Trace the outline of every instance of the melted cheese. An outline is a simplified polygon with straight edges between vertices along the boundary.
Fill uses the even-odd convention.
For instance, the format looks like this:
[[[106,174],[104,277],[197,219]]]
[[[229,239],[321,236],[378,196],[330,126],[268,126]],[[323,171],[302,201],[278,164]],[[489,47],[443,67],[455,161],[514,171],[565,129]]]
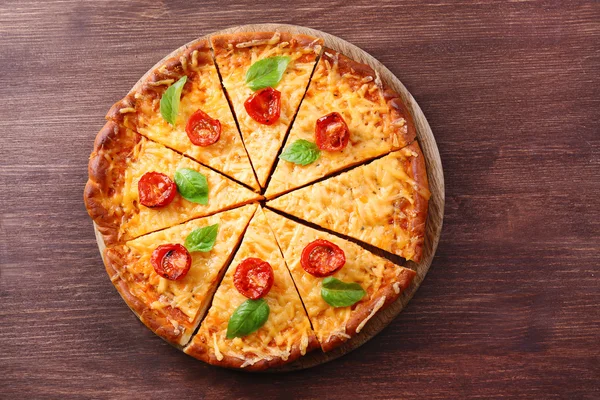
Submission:
[[[139,112],[137,116],[136,126],[131,127],[143,135],[189,156],[203,164],[213,168],[255,189],[259,189],[246,152],[227,101],[221,87],[218,75],[214,64],[210,63],[202,66],[194,66],[186,64],[186,71],[188,75],[188,81],[182,94],[178,115],[174,127],[166,122],[160,114],[160,97],[138,95],[137,107]],[[221,133],[219,141],[212,145],[205,147],[194,145],[188,138],[185,127],[190,116],[199,109],[221,122]],[[168,85],[174,82],[160,82]]]
[[[124,215],[120,228],[120,236],[124,241],[195,218],[211,214],[259,199],[259,195],[227,178],[201,165],[194,161],[151,141],[142,138],[131,153],[128,165],[124,173],[124,184],[119,195],[106,200],[112,202],[114,208],[122,210]],[[139,204],[138,180],[147,172],[154,171],[165,174],[174,180],[175,172],[181,168],[187,168],[197,171],[206,176],[209,188],[209,201],[207,205],[189,202],[176,193],[174,200],[168,206],[157,208],[149,208]]]
[[[392,121],[388,106],[378,85],[375,80],[355,75],[350,72],[340,73],[337,62],[330,63],[331,58],[322,57],[318,64],[306,94],[285,144],[284,149],[300,138],[315,143],[315,125],[317,119],[332,112],[340,112],[350,130],[350,141],[344,150],[335,152],[321,151],[320,159],[306,166],[299,165],[283,160],[279,161],[270,181],[265,197],[271,198],[345,168],[373,158],[405,145],[402,139],[397,136],[399,132],[397,126],[401,121]],[[364,82],[360,87],[356,88],[356,80]]]
[[[260,185],[264,187],[289,126],[306,90],[320,47],[313,48],[309,47],[304,48],[298,46],[290,47],[288,42],[281,42],[277,39],[276,43],[244,46],[229,50],[223,49],[215,49],[216,60],[222,79],[225,88],[234,110],[246,148]],[[245,79],[246,72],[254,62],[271,56],[289,56],[291,60],[280,82],[275,87],[281,94],[281,111],[279,120],[272,125],[264,125],[257,122],[249,116],[244,107],[244,102],[254,93],[247,85]]]
[[[249,205],[205,218],[198,219],[135,239],[122,246],[124,253],[128,254],[129,262],[120,273],[120,278],[127,282],[130,292],[142,302],[154,310],[163,311],[172,325],[180,330],[181,334],[179,344],[187,343],[195,327],[202,317],[212,294],[217,286],[221,272],[230,258],[231,251],[238,243],[257,206]],[[192,265],[187,275],[179,281],[167,280],[156,274],[150,260],[152,252],[160,245],[171,243],[183,244],[188,234],[195,229],[219,223],[219,229],[214,248],[209,252],[192,252]],[[178,310],[178,314],[169,313],[169,307]],[[180,314],[180,318],[173,316]]]
[[[408,148],[390,154],[367,165],[358,167],[337,176],[289,193],[269,202],[269,206],[333,231],[352,237],[408,259],[412,259],[416,243],[423,238],[421,234],[410,229],[410,221],[416,217],[416,211],[414,207],[415,196],[420,195],[428,200],[430,194],[427,188],[419,187],[408,174],[403,165],[407,158],[418,156]]]
[[[317,239],[324,239],[332,242],[340,247],[344,251],[346,259],[346,264],[332,276],[345,282],[352,282],[360,284],[367,294],[359,304],[370,301],[383,285],[388,284],[401,275],[403,268],[373,254],[353,243],[299,224],[268,210],[265,212],[268,222],[275,234],[311,322],[318,340],[323,343],[336,336],[346,340],[350,337],[346,331],[346,326],[353,314],[354,307],[347,307],[335,308],[326,303],[321,296],[321,285],[323,278],[317,278],[305,272],[300,263],[302,251],[309,243]],[[368,321],[383,304],[376,303],[376,310],[362,322]],[[360,323],[356,333],[365,325]]]
[[[213,353],[219,361],[228,356],[245,360],[244,366],[252,365],[258,361],[278,357],[287,360],[293,348],[299,348],[301,354],[305,354],[308,344],[308,337],[312,335],[311,327],[275,239],[260,209],[252,219],[239,249],[214,297],[212,305],[197,334],[186,350],[193,353],[199,347],[208,347],[208,351]],[[274,273],[274,283],[268,294],[264,297],[270,308],[268,321],[257,331],[241,338],[227,339],[226,334],[229,319],[235,309],[247,299],[236,290],[233,281],[233,275],[240,262],[249,257],[257,257],[268,262],[272,266]]]

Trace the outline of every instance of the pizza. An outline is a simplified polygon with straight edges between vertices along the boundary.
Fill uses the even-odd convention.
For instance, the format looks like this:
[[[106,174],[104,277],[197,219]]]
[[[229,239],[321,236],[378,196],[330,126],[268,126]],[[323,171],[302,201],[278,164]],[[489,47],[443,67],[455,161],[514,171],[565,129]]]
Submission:
[[[211,364],[259,370],[293,361],[319,345],[316,339],[311,326],[275,238],[262,212],[259,208],[249,225],[243,240],[222,282],[213,299],[211,308],[191,343],[185,348],[185,352]],[[256,329],[250,332],[243,330],[244,326],[232,324],[232,319],[249,307],[266,310],[267,317],[262,325],[250,327]]]
[[[106,115],[106,123],[98,132],[90,158],[84,202],[100,238],[103,260],[111,282],[139,319],[160,337],[191,356],[217,366],[256,371],[290,364],[311,353],[329,352],[366,330],[366,326],[404,293],[408,296],[418,283],[413,263],[423,260],[429,191],[425,159],[416,137],[415,124],[405,103],[372,68],[325,46],[322,38],[276,31],[217,34],[182,47],[157,64]]]
[[[421,258],[425,233],[425,223],[430,195],[423,154],[415,141],[410,145],[365,165],[359,166],[341,174],[287,194],[268,202],[267,206],[318,225],[326,229],[351,237],[407,259],[418,262]]]
[[[313,229],[267,210],[267,217],[270,225],[274,231],[322,349],[328,351],[336,347],[360,332],[368,321],[378,312],[394,301],[411,283],[416,274],[414,271],[397,265],[364,249],[358,245],[330,234]]]
[[[414,140],[416,135],[413,121],[399,95],[383,84],[374,70],[367,65],[356,62],[333,50],[325,48],[315,71],[284,148],[288,153],[299,143],[313,142],[318,148],[319,157],[314,160],[298,160],[289,156],[280,160],[271,178],[269,186],[265,194],[268,199],[299,187],[323,177],[406,146]]]
[[[260,185],[264,188],[285,136],[305,92],[323,43],[321,39],[305,35],[294,35],[282,32],[247,32],[211,36],[211,42],[223,84],[235,112],[242,136],[252,164]],[[249,80],[252,66],[264,68],[264,63],[276,64],[275,73],[284,70],[277,83],[267,86],[269,75]]]

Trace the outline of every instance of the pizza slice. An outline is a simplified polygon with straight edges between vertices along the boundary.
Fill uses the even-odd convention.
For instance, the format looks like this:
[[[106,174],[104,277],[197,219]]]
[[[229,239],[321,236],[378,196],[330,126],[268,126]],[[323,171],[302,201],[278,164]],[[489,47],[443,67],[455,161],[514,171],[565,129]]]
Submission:
[[[260,208],[255,214],[249,225],[240,247],[213,299],[211,307],[198,332],[184,351],[188,354],[211,364],[227,367],[244,368],[250,370],[262,370],[293,361],[318,346],[300,299],[272,232]]]
[[[416,273],[375,255],[359,246],[346,240],[305,226],[267,210],[265,213],[269,224],[273,230],[306,310],[323,351],[329,351],[359,333],[374,315],[397,299],[400,294],[410,285]]]
[[[232,255],[231,249],[237,246],[257,206],[252,204],[215,215],[198,219],[138,238],[121,245],[107,248],[104,255],[106,269],[113,283],[123,298],[144,324],[167,341],[175,345],[186,345],[208,307],[212,296]]]
[[[236,207],[261,198],[259,194],[208,168],[161,145],[147,139],[127,128],[114,122],[109,121],[98,134],[89,163],[89,177],[84,194],[86,208],[102,234],[106,245],[111,245],[124,241],[198,217],[205,216]]]
[[[336,172],[401,148],[412,142],[416,135],[412,118],[398,94],[383,84],[374,70],[367,65],[356,62],[337,52],[326,48],[319,61],[297,115],[265,194],[266,198],[271,198]]]
[[[297,35],[281,32],[246,32],[211,36],[211,43],[222,82],[232,106],[250,159],[261,187],[265,187],[268,178],[289,126],[304,95],[317,59],[322,47],[322,39],[304,35]]]
[[[417,262],[421,259],[425,233],[425,225],[430,195],[424,158],[416,141],[401,150],[391,153],[366,165],[360,166],[336,176],[284,195],[267,203],[268,206],[335,232],[349,236],[410,260]]]
[[[108,119],[118,122],[143,135],[190,157],[197,161],[257,190],[259,189],[246,152],[230,108],[222,88],[207,40],[200,40],[188,46],[153,70],[138,84],[130,94],[113,106],[107,115]]]

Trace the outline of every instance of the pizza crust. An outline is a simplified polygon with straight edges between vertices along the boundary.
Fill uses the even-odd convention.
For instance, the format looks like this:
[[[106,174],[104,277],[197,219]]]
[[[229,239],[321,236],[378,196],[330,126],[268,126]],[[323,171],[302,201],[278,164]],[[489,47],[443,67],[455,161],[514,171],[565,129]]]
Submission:
[[[293,34],[286,32],[271,31],[269,32],[243,32],[219,35],[212,36],[210,40],[216,56],[225,52],[232,48],[240,49],[266,45],[273,45],[285,42],[289,43],[293,41],[298,45],[302,47],[311,47],[316,48],[322,44],[322,39],[316,38],[312,36],[300,34]]]
[[[102,199],[112,196],[123,187],[123,173],[127,166],[127,159],[135,147],[142,139],[140,135],[112,121],[108,121],[96,136],[94,147],[89,160],[88,169],[89,178],[84,191],[84,201],[89,214],[94,221],[107,246],[113,245],[119,242],[119,227],[123,213],[118,210],[109,210],[103,203]]]
[[[429,203],[429,186],[426,168],[425,158],[417,142],[414,142],[405,148],[412,151],[418,155],[412,158],[408,170],[412,179],[416,182],[417,188],[413,194],[413,210],[415,214],[411,220],[409,229],[411,236],[417,238],[413,247],[414,251],[413,261],[418,262],[421,260],[423,251]]]
[[[285,360],[281,357],[275,357],[268,359],[263,359],[251,365],[245,365],[246,360],[227,355],[223,355],[221,360],[205,346],[194,346],[186,348],[186,353],[200,360],[210,364],[228,368],[242,368],[248,371],[260,371],[281,366],[293,362],[303,355],[299,345],[294,345],[291,349],[289,357]],[[319,347],[319,343],[314,335],[308,337],[308,345],[306,349],[306,353]]]
[[[365,303],[360,303],[358,307],[354,310],[352,316],[346,325],[345,332],[348,337],[353,337],[360,332],[373,315],[373,311],[380,312],[395,301],[403,291],[409,287],[416,273],[412,270],[408,269],[403,269],[394,283],[388,282],[381,288],[378,293],[371,298],[369,302]],[[334,335],[320,345],[325,353],[334,349],[350,339],[347,337],[339,335]],[[393,288],[396,282],[398,290]],[[357,331],[358,326],[361,326],[361,329]],[[378,304],[383,300],[382,304]]]

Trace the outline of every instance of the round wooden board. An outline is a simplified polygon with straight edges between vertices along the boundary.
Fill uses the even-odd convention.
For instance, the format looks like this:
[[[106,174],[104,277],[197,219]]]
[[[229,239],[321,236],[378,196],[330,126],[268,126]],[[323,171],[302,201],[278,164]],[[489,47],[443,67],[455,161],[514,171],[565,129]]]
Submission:
[[[205,39],[214,34],[255,31],[276,31],[306,34],[322,38],[326,47],[336,50],[355,60],[370,65],[391,88],[399,93],[412,114],[416,127],[418,140],[426,161],[431,194],[426,230],[425,244],[421,263],[407,262],[405,266],[416,271],[417,275],[412,284],[395,302],[385,309],[377,313],[357,335],[333,351],[325,353],[317,349],[292,363],[269,371],[279,372],[303,369],[315,366],[337,358],[359,347],[381,331],[403,310],[417,290],[428,271],[433,259],[441,233],[443,220],[445,196],[443,170],[436,142],[425,116],[413,97],[397,77],[381,63],[369,54],[351,43],[330,34],[318,30],[294,25],[280,24],[253,24],[229,28],[203,36],[197,40]],[[195,42],[193,41],[172,52],[156,64],[136,84],[131,91],[135,90],[152,70],[184,48]],[[105,246],[101,236],[94,225],[98,245],[102,256]],[[379,255],[385,256],[398,264],[403,259],[390,257],[388,253],[378,252]]]

